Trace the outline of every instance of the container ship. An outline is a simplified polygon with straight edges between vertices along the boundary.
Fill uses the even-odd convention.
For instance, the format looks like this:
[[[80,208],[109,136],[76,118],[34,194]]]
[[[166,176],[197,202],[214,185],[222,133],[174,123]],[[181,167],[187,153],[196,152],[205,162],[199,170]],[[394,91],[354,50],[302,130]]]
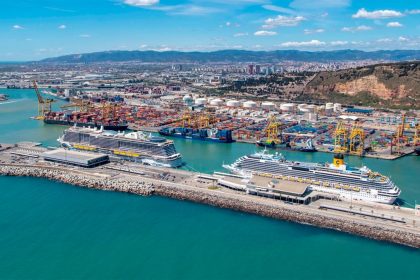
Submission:
[[[230,143],[234,142],[232,135],[232,131],[227,129],[220,130],[216,129],[197,129],[181,127],[167,127],[159,130],[159,135],[188,139],[206,141],[224,143]]]
[[[72,112],[67,113],[65,112],[49,112],[45,114],[43,119],[46,124],[64,125],[68,126],[72,126],[76,124],[79,127],[90,127],[100,129],[102,126],[104,130],[124,131],[128,129],[128,125],[127,122],[118,120],[118,118],[99,119],[97,114],[90,113]]]
[[[358,200],[388,204],[392,204],[399,196],[401,192],[399,188],[387,177],[371,170],[365,166],[360,168],[350,167],[345,164],[343,154],[338,154],[334,155],[333,163],[327,163],[323,164],[306,162],[287,161],[281,154],[268,154],[265,151],[255,154],[243,156],[230,165],[222,165],[231,172],[245,176],[251,176],[254,174],[276,178],[288,181],[293,181],[307,183],[311,190],[337,195],[342,199],[347,200]]]
[[[271,141],[267,139],[261,139],[256,142],[257,146],[275,149],[291,150],[305,152],[315,152],[318,150],[314,147],[312,139],[309,139],[304,142],[294,143],[292,144],[288,142],[277,143],[273,141]]]
[[[139,132],[134,132],[126,133],[122,132],[108,131],[103,129],[80,127],[74,126],[64,131],[62,136],[58,140],[63,148],[105,153],[117,158],[141,163],[154,166],[172,167],[175,168],[183,165],[182,157],[176,150],[173,142],[162,137],[156,137]]]

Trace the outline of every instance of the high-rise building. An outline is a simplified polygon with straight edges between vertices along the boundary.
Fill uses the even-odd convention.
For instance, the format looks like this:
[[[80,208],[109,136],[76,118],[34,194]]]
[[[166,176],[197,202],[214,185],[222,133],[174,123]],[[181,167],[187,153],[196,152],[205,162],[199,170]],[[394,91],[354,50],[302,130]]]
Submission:
[[[250,64],[252,65],[248,65],[248,74],[253,75],[255,73],[254,70],[254,65]]]

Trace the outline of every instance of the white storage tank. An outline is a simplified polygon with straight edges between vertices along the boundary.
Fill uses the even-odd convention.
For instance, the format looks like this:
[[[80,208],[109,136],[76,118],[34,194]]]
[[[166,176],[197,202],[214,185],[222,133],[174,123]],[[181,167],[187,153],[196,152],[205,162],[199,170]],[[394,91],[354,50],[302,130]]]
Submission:
[[[309,105],[305,108],[311,113],[315,113],[317,110],[317,106],[312,104]]]
[[[334,106],[334,112],[340,112],[342,109],[342,105],[339,103],[335,103]]]
[[[243,107],[246,108],[255,108],[257,107],[257,103],[253,101],[247,101],[243,103]]]
[[[194,101],[193,100],[192,96],[191,96],[187,94],[183,97],[183,102],[189,104],[190,104]]]
[[[210,105],[215,106],[219,106],[223,105],[223,100],[222,100],[218,98],[214,99],[213,99],[210,101]]]
[[[262,102],[261,107],[266,110],[274,110],[275,108],[275,104],[272,102],[268,102],[268,101],[266,102]]]
[[[295,110],[296,105],[292,103],[285,103],[281,105],[280,108],[283,112],[294,112]]]
[[[195,105],[203,105],[207,104],[207,99],[205,98],[198,98],[196,99],[195,100]]]
[[[240,102],[236,100],[230,100],[226,102],[226,105],[229,107],[238,107],[240,106]]]
[[[306,107],[307,109],[307,104],[300,104],[297,106],[299,111],[304,112],[305,112]]]
[[[327,104],[326,102],[325,108],[326,110],[331,109],[335,108],[334,107],[334,103],[328,102]]]

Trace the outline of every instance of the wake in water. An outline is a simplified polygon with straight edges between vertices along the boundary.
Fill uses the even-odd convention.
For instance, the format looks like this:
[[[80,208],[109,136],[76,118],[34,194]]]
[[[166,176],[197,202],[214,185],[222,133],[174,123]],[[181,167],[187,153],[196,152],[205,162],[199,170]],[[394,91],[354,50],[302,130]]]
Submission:
[[[14,103],[24,100],[25,99],[20,99],[22,100],[14,100],[2,102],[0,102],[0,105],[2,105]]]

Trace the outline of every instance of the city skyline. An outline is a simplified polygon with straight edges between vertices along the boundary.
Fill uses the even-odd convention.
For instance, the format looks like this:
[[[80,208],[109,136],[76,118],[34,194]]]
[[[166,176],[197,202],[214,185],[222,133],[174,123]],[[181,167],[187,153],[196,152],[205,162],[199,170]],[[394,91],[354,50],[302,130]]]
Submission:
[[[315,1],[300,0],[284,1],[254,0],[234,0],[230,1],[212,0],[205,1],[195,0],[119,0],[63,1],[40,0],[14,1],[6,0],[0,13],[1,18],[0,31],[4,42],[0,46],[0,61],[36,60],[60,55],[110,50],[211,51],[224,49],[275,50],[293,49],[315,51],[323,50],[354,49],[369,51],[383,49],[420,49],[420,7],[416,5],[416,1],[389,1],[381,3],[374,1],[327,0]]]

